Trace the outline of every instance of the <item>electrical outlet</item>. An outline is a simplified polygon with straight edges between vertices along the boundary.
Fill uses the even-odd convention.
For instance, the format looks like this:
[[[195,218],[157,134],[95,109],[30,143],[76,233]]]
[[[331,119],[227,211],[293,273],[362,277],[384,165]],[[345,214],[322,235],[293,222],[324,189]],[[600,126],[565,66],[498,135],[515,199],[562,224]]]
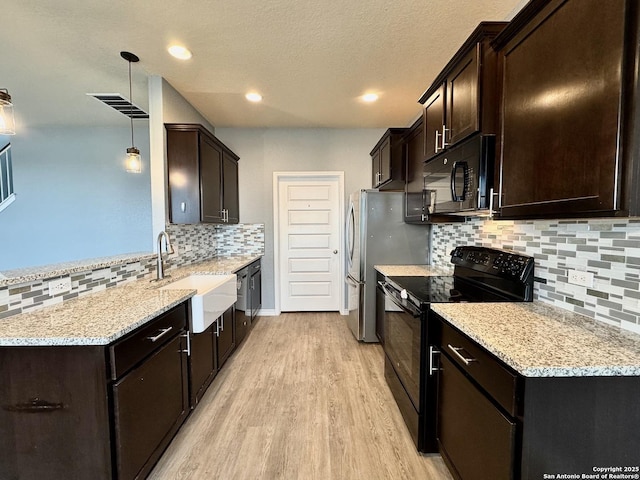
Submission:
[[[71,291],[72,286],[71,282],[70,277],[64,277],[59,279],[53,280],[48,283],[49,295],[52,296],[63,294]]]
[[[568,273],[568,282],[571,284],[588,287],[593,287],[594,276],[593,273],[584,271],[570,270]]]

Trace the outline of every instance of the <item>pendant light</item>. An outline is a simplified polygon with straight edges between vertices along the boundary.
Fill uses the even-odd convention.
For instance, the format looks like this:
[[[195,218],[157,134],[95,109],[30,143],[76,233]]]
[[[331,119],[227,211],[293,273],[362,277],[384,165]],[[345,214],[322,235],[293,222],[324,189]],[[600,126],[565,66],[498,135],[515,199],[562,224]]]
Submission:
[[[0,135],[15,135],[15,123],[13,109],[13,105],[11,101],[11,97],[9,94],[7,89],[0,89]]]
[[[126,149],[127,155],[125,163],[125,168],[127,172],[136,173],[141,173],[141,160],[140,151],[135,146],[134,140],[133,119],[133,107],[132,90],[131,67],[132,62],[136,63],[140,60],[135,54],[125,51],[120,52],[121,57],[128,62],[129,93],[129,102],[131,106],[129,117],[130,117],[131,133],[131,147]]]

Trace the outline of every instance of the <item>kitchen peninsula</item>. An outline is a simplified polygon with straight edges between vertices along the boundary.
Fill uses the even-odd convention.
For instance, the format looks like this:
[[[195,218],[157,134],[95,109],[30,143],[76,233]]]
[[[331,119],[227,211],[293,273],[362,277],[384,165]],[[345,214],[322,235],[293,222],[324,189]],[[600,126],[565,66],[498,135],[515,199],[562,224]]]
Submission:
[[[30,312],[11,316],[0,322],[0,361],[3,365],[1,381],[4,387],[0,393],[0,423],[3,433],[0,443],[0,471],[12,478],[130,478],[146,476],[195,405],[190,391],[199,387],[190,385],[192,368],[191,349],[196,337],[189,328],[191,290],[160,289],[169,283],[192,274],[231,274],[260,259],[261,254],[218,258],[170,270],[171,276],[161,281],[150,281],[148,277]],[[228,325],[230,333],[235,327]]]

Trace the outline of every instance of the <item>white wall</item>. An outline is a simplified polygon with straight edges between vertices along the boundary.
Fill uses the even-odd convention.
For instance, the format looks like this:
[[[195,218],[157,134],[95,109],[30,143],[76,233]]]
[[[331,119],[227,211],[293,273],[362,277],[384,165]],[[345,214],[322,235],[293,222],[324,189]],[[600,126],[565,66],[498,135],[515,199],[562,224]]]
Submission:
[[[273,171],[345,171],[345,196],[358,189],[371,188],[371,173],[372,167],[369,152],[384,133],[385,129],[250,129],[225,128],[217,127],[216,136],[240,157],[239,170],[240,223],[265,223],[265,254],[263,258],[263,309],[273,309],[275,304],[274,297],[273,216]]]

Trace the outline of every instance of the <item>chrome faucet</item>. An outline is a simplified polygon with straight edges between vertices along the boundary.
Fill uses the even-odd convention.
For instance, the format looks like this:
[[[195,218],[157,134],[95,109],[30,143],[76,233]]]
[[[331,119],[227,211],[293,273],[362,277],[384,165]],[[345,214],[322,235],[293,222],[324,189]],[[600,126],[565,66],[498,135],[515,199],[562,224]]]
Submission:
[[[160,280],[165,278],[164,271],[163,259],[162,254],[162,238],[164,235],[165,241],[165,245],[167,254],[173,254],[174,250],[172,246],[168,235],[165,231],[161,231],[157,238],[157,275],[156,280]]]

